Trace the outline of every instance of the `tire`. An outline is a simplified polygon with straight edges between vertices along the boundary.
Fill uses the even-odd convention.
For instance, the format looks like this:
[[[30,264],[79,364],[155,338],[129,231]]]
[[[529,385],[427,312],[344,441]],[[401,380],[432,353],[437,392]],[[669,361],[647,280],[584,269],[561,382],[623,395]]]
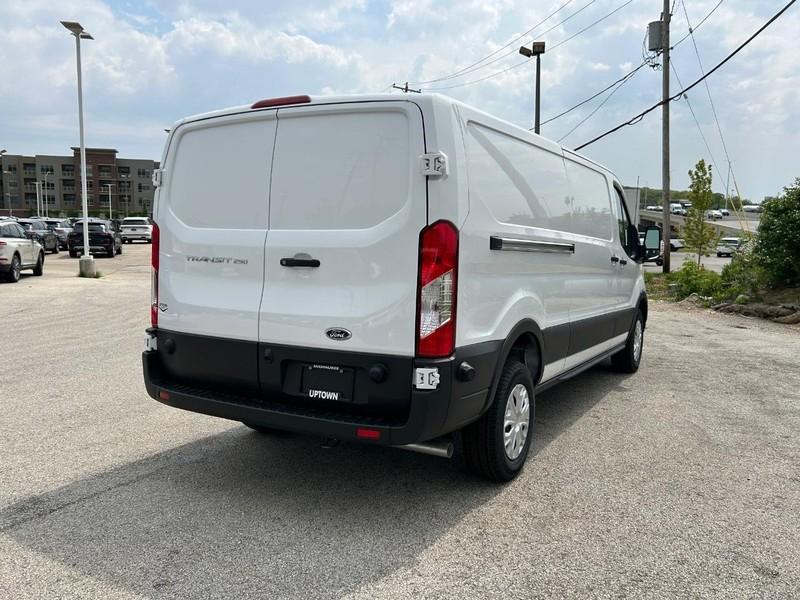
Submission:
[[[717,253],[717,257],[722,257],[722,253],[717,252],[716,255]]]
[[[69,252],[69,256],[72,258],[77,258],[78,256],[78,252],[74,250],[70,249]]]
[[[121,243],[120,245],[117,249],[117,254],[120,255],[123,253],[123,246]]]
[[[43,252],[40,252],[37,261],[36,265],[33,270],[33,276],[43,276],[43,269],[45,257]]]
[[[110,258],[114,258],[116,255],[116,248],[117,247],[113,246],[112,247],[106,254],[107,257]]]
[[[16,283],[20,280],[21,262],[19,255],[15,254],[12,258],[11,267],[9,271],[5,274],[5,278],[7,282]]]
[[[471,471],[485,478],[499,482],[506,482],[515,478],[522,469],[530,449],[535,411],[535,404],[533,382],[528,368],[522,362],[512,359],[505,364],[492,404],[486,413],[477,421],[464,428],[462,432],[462,441],[465,463]],[[506,446],[507,442],[512,445],[508,450]],[[510,432],[505,430],[511,426]]]
[[[663,266],[663,259],[657,259],[655,262],[656,265],[660,267],[661,266]]]
[[[644,321],[642,311],[637,309],[635,318],[629,332],[625,347],[621,351],[611,356],[612,365],[616,371],[624,373],[634,373],[638,370],[643,349],[644,335]]]
[[[57,240],[56,239],[52,252],[54,254],[59,254],[60,252],[59,244]]]

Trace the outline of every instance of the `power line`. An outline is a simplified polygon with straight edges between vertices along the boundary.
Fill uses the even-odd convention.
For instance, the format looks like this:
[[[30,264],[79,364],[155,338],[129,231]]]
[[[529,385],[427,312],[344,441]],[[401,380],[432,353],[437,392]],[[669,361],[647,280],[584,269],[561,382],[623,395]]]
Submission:
[[[634,76],[638,69],[633,71],[617,85],[617,87],[612,90],[605,99],[567,133],[557,140],[558,144],[570,135],[604,106],[618,90],[624,86]]]
[[[666,99],[660,101],[636,115],[627,121],[622,123],[577,147],[573,150],[577,151],[627,126],[635,124],[642,120],[644,116],[666,103],[674,100],[695,87],[719,69],[730,60],[744,48],[770,25],[787,11],[797,0],[791,0],[781,10],[772,17],[753,34],[719,63],[708,72],[688,86],[676,94]]]
[[[639,65],[615,81],[596,93],[575,105],[553,117],[542,122],[541,125],[543,125],[553,121],[569,113],[599,96],[641,69],[647,63],[644,62]]]
[[[647,55],[645,43],[647,36],[647,32],[645,32],[645,36],[642,43],[643,47],[643,62],[638,66],[598,92],[559,114],[543,122],[542,125],[546,124],[563,116],[592,100],[613,87],[643,67],[651,62],[651,58]],[[694,29],[695,30],[706,21],[721,4],[723,0],[720,0],[703,18]],[[671,47],[677,46],[683,40],[680,40]],[[689,34],[683,38],[684,40]]]
[[[428,83],[436,81],[442,81],[460,77],[467,74],[478,71],[495,63],[509,56],[517,53],[516,49],[513,48],[490,61],[483,64],[478,64],[487,59],[479,61],[471,66],[456,73],[423,83]],[[568,21],[579,14],[598,0],[591,0],[587,4],[550,27],[541,33],[536,35],[540,37],[545,35]],[[520,36],[514,41],[518,41],[526,36]],[[529,32],[535,29],[534,26]],[[547,20],[546,18],[542,23]]]
[[[427,88],[428,91],[438,91],[452,89],[474,84],[492,78],[528,63],[528,60],[515,64],[496,72],[478,79],[454,85],[434,88]],[[619,11],[635,0],[628,0],[611,12],[596,20],[576,33],[558,43],[550,49],[550,52],[581,34],[590,29]],[[479,68],[484,67],[492,63],[488,63]]]
[[[428,84],[454,78],[468,71],[492,57],[504,49],[514,44],[532,32],[548,20],[574,1],[575,0],[568,0],[560,6],[546,17],[538,23],[519,36],[509,42],[498,48],[488,55],[473,63],[453,73],[438,78],[425,81],[412,82],[416,84]],[[560,24],[579,13],[598,0],[592,0],[591,2],[559,23]]]
[[[690,36],[716,11],[723,2],[723,0],[719,0],[717,4],[707,13],[703,18],[693,29],[688,23],[688,15],[687,18],[687,24],[689,32],[672,45],[672,49],[677,46],[684,41]],[[685,4],[684,9],[685,11]]]
[[[704,134],[701,126],[687,94],[683,94],[683,98],[686,102],[704,144],[709,154],[712,163],[717,172],[720,172],[716,161],[707,139]],[[680,87],[684,87],[675,68],[672,59],[670,65]]]

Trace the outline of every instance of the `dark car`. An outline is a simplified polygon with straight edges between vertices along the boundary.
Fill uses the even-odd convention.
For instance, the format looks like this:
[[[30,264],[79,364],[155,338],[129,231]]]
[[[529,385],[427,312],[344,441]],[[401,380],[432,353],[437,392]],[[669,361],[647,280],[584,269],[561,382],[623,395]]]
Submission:
[[[57,236],[53,231],[49,230],[45,221],[38,219],[19,219],[18,224],[23,227],[28,238],[38,241],[45,250],[45,252],[59,253],[59,241]]]
[[[122,239],[118,230],[113,222],[106,220],[90,219],[88,225],[90,253],[97,255],[104,255],[111,258],[122,253]],[[68,245],[70,257],[77,257],[84,252],[83,228],[84,221],[80,220],[75,223],[72,231],[68,236]]]
[[[72,230],[72,223],[67,219],[45,219],[48,228],[57,235],[60,249],[64,250],[68,249],[68,235]]]

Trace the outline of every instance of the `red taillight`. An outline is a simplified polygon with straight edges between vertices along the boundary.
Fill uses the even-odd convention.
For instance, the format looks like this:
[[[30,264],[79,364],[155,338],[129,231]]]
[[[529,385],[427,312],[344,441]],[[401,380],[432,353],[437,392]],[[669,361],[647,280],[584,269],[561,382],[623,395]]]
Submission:
[[[159,259],[160,237],[158,224],[154,224],[152,228],[151,241],[151,322],[151,327],[157,327],[158,323],[158,281]]]
[[[306,103],[311,103],[311,98],[307,95],[296,95],[298,96],[293,96],[265,99],[256,102],[250,107],[254,109]]]
[[[417,356],[431,358],[447,357],[453,353],[455,344],[456,298],[458,251],[458,229],[449,221],[438,221],[422,230],[420,236],[417,329]]]
[[[4,241],[0,241],[0,246],[6,246],[7,244],[8,243]]]
[[[381,436],[381,432],[378,430],[363,428],[357,428],[356,432],[356,436],[362,439],[379,440]]]

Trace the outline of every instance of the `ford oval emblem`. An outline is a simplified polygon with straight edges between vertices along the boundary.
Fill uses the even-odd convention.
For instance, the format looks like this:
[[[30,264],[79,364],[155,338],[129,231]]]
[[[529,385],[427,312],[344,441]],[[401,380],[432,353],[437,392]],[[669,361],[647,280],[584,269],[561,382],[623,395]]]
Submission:
[[[349,339],[353,336],[349,330],[342,328],[334,327],[326,330],[326,334],[330,339],[338,341],[344,341]]]

